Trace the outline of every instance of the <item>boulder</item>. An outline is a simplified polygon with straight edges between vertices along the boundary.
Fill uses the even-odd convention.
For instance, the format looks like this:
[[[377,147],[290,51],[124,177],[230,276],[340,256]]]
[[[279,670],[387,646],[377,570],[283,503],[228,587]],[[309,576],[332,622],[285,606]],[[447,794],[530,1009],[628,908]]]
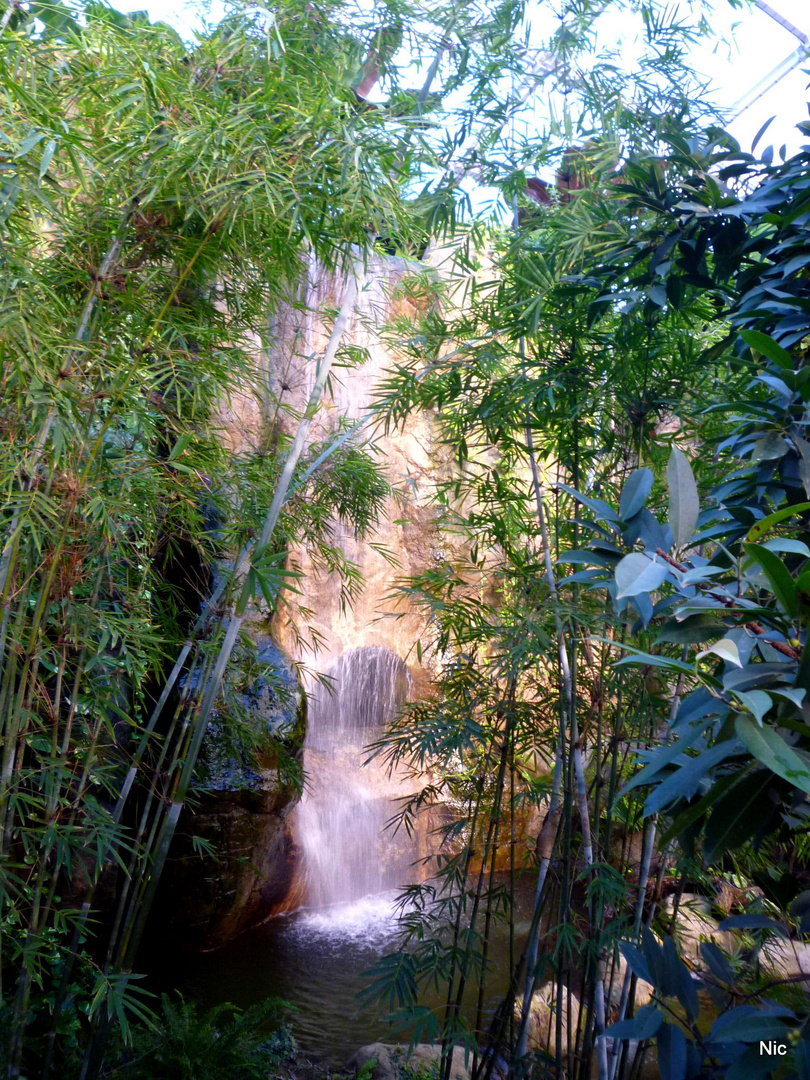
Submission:
[[[557,982],[548,980],[533,993],[529,1017],[527,1045],[529,1050],[541,1050],[553,1058],[557,1051]],[[578,1029],[581,1005],[578,996],[564,987],[562,1001],[562,1053],[568,1050],[568,1032]],[[515,1002],[514,1011],[515,1017],[518,1022],[522,1014],[524,999],[520,998]]]
[[[530,1016],[527,1047],[529,1051],[539,1050],[554,1058],[557,1046],[556,1037],[556,982],[549,981],[534,992]],[[568,1005],[569,995],[566,989],[563,996],[563,1029],[562,1054],[566,1053],[569,1045],[568,1031],[576,1032],[580,1018],[581,1004],[577,995],[572,992],[570,996],[570,1011]],[[654,1046],[646,1048],[643,1063],[633,1066],[637,1080],[660,1080],[661,1075]],[[651,1001],[652,991],[650,984],[639,980],[636,987],[635,1009]],[[627,963],[622,959],[623,968],[616,964],[614,977],[610,980],[611,998],[616,991],[616,1006],[621,993],[621,983]],[[633,1063],[638,1051],[638,1043],[630,1043],[628,1063]],[[522,1004],[519,1000],[515,1006],[515,1017],[519,1020]],[[608,1045],[609,1053],[613,1043],[609,1041]]]
[[[810,991],[810,945],[776,938],[765,943],[760,954],[761,965],[774,978],[794,981],[806,991]]]
[[[377,1042],[363,1046],[349,1058],[348,1067],[356,1076],[367,1062],[375,1061],[371,1075],[373,1080],[434,1080],[438,1075],[441,1052],[441,1045],[418,1044],[411,1049],[402,1044],[385,1044]],[[454,1047],[452,1055],[451,1080],[469,1080],[471,1061],[466,1062],[463,1047]]]
[[[305,699],[291,663],[269,637],[257,636],[247,659],[233,672],[232,696],[241,715],[230,725],[222,715],[215,715],[206,734],[198,765],[194,796],[184,809],[162,878],[151,923],[150,936],[201,951],[219,948],[242,931],[257,925],[287,904],[294,878],[296,849],[288,819],[300,795],[294,783],[280,771],[274,747],[282,744],[288,760],[300,762],[306,725]],[[234,730],[246,736],[239,742],[234,737]]]
[[[609,1018],[614,1020],[620,1006],[624,981],[627,971],[627,962],[620,952],[615,962],[608,962],[606,966],[605,987],[606,1010]],[[651,1002],[653,992],[651,984],[637,977],[634,998],[634,1004],[635,1010]]]
[[[711,903],[707,897],[683,892],[679,905],[677,916],[672,933],[682,957],[694,965],[701,966],[700,945],[703,941],[711,941],[727,953],[733,952],[736,947],[735,935],[730,931],[720,931],[718,921],[711,913]],[[674,910],[674,896],[669,896],[663,903],[662,910],[671,917]]]

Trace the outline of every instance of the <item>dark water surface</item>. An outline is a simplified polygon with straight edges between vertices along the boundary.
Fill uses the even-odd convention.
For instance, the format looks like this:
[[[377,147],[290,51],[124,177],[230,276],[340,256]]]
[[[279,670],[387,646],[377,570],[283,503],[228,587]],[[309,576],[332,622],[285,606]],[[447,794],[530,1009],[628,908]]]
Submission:
[[[359,1045],[393,1038],[389,1024],[371,1007],[363,1007],[356,997],[370,982],[366,973],[382,955],[395,950],[397,926],[394,893],[369,897],[316,912],[302,910],[276,917],[213,953],[169,956],[167,952],[149,962],[152,986],[157,989],[176,989],[203,1007],[227,1001],[245,1008],[271,995],[285,999],[297,1008],[289,1019],[300,1047],[329,1066],[340,1067]],[[509,926],[496,924],[492,930],[490,955],[492,964],[486,1002],[489,1016],[509,983]],[[531,900],[531,884],[527,879],[521,885],[515,931],[515,952],[518,956],[527,935]],[[474,1021],[475,999],[465,1003],[469,1022]],[[422,1000],[431,1007],[440,1003],[435,991]]]

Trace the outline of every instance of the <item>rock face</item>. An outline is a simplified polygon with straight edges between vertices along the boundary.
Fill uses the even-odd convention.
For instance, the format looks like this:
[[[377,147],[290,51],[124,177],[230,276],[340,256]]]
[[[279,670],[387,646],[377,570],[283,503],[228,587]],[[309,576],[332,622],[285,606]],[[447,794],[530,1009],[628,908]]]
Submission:
[[[353,1054],[348,1063],[348,1069],[357,1075],[367,1062],[376,1061],[371,1074],[373,1080],[428,1080],[437,1076],[441,1054],[441,1045],[418,1044],[409,1052],[405,1045],[374,1043],[362,1047]],[[470,1074],[462,1047],[454,1047],[450,1074],[451,1080],[469,1080]]]
[[[289,723],[288,758],[303,763],[310,779],[302,812],[293,812],[299,798],[295,785],[277,779],[275,761],[256,760],[228,743],[234,725],[212,723],[202,757],[202,786],[195,809],[184,814],[161,893],[163,930],[198,948],[213,948],[277,910],[335,899],[317,886],[319,862],[340,859],[356,880],[358,894],[376,888],[342,856],[341,809],[328,797],[330,788],[351,779],[356,811],[368,825],[360,831],[361,848],[386,852],[381,887],[403,884],[414,876],[412,863],[434,853],[438,842],[431,828],[438,813],[423,816],[412,841],[404,832],[368,843],[372,819],[389,820],[399,799],[420,786],[408,774],[390,773],[381,761],[364,768],[364,746],[379,736],[392,710],[362,734],[349,761],[346,747],[321,746],[315,729],[304,749],[305,722]],[[320,677],[340,677],[365,655],[389,655],[401,668],[409,699],[429,695],[438,670],[415,647],[426,635],[426,614],[405,599],[395,606],[391,596],[395,579],[443,565],[453,552],[440,534],[433,502],[438,484],[454,467],[445,447],[435,437],[429,415],[410,416],[399,430],[388,432],[362,426],[359,442],[370,437],[392,488],[375,533],[360,539],[340,520],[330,521],[331,542],[362,575],[364,590],[347,605],[338,574],[319,562],[305,541],[290,545],[290,566],[301,572],[296,591],[262,628],[298,665],[314,719],[340,705],[341,685],[334,700]],[[220,402],[212,421],[221,444],[235,456],[259,460],[294,435],[312,389],[317,357],[323,353],[346,283],[313,261],[306,267],[300,293],[273,311],[266,339],[255,341],[255,373]],[[425,300],[424,277],[439,272],[428,263],[373,255],[343,341],[355,351],[350,362],[335,369],[321,410],[312,418],[309,445],[316,448],[350,425],[365,423],[381,382],[398,360],[383,328],[394,318],[402,323],[406,337]],[[259,680],[254,687],[244,682],[238,692],[260,730],[268,713],[267,689]],[[210,844],[214,854],[201,859],[194,846],[195,835]],[[353,826],[351,807],[342,815]]]
[[[201,754],[196,799],[184,810],[157,897],[155,925],[160,936],[196,950],[216,949],[242,931],[256,925],[288,903],[295,865],[295,847],[288,819],[300,795],[291,774],[300,763],[305,727],[305,702],[292,665],[271,639],[259,637],[245,673],[247,686],[238,686],[232,705],[240,715],[226,724],[221,715],[212,721]],[[285,754],[287,768],[282,767],[266,736],[272,735]],[[237,742],[232,735],[244,724],[243,739]]]
[[[776,939],[772,939],[766,943],[762,950],[760,960],[763,967],[770,972],[773,978],[796,983],[806,991],[810,991],[810,946],[799,942]]]
[[[440,534],[434,501],[438,485],[454,468],[446,448],[436,439],[430,415],[421,413],[408,417],[398,429],[386,431],[369,424],[361,429],[363,440],[373,431],[374,453],[392,487],[373,534],[360,538],[341,520],[330,521],[331,542],[362,575],[363,589],[346,605],[338,575],[319,566],[312,550],[302,543],[291,545],[290,563],[302,572],[288,606],[272,626],[278,640],[304,669],[303,682],[311,703],[312,722],[305,747],[305,766],[310,782],[292,824],[302,855],[295,884],[304,902],[315,906],[356,899],[368,892],[403,885],[428,870],[414,862],[436,852],[437,839],[429,832],[427,814],[419,818],[413,838],[404,829],[379,836],[384,823],[397,811],[397,801],[424,784],[400,768],[390,772],[381,758],[368,763],[363,747],[378,739],[400,702],[392,699],[390,709],[382,709],[357,737],[341,738],[341,746],[325,745],[320,732],[344,726],[340,714],[351,696],[353,672],[363,669],[363,657],[386,656],[401,669],[401,680],[409,683],[404,697],[416,700],[430,696],[437,672],[428,648],[417,650],[429,642],[426,613],[420,606],[394,594],[397,580],[443,566],[453,553]],[[363,423],[398,357],[384,326],[397,319],[408,337],[425,301],[424,279],[435,272],[427,263],[376,254],[372,256],[343,340],[357,351],[356,361],[335,372],[321,411],[314,417],[310,434],[313,444],[330,441],[344,427]],[[346,284],[314,263],[307,269],[306,310],[292,306],[276,312],[271,330],[268,382],[272,397],[286,408],[271,411],[278,429],[290,438],[312,390],[314,371],[312,357],[322,354],[332,328],[332,312],[342,304]],[[358,826],[355,840],[373,860],[377,851],[389,864],[375,886],[372,865],[350,865],[343,855],[352,836],[353,814]],[[339,861],[347,870],[344,876],[329,872],[329,862]],[[340,786],[345,797],[342,811],[331,795]],[[354,878],[354,889],[344,889],[339,876]],[[333,680],[331,694],[320,680],[320,675]],[[248,417],[241,438],[249,438]],[[339,887],[323,888],[326,879]]]

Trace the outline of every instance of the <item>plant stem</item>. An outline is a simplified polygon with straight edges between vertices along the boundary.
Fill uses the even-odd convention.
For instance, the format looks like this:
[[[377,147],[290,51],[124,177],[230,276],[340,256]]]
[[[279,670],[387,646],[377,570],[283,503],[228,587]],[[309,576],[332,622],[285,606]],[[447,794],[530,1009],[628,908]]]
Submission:
[[[244,554],[236,571],[236,578],[244,571],[246,580],[235,609],[229,610],[223,617],[225,632],[211,675],[202,680],[202,699],[195,698],[189,706],[190,742],[160,825],[144,854],[144,879],[140,882],[142,899],[124,928],[121,939],[110,959],[110,967],[127,976],[135,957],[168,853],[193,776],[201,746],[222,687],[225,672],[243,624],[250,591],[250,559],[260,556],[271,540],[282,508],[288,496],[295,468],[307,442],[312,420],[317,411],[337,353],[356,307],[359,288],[365,273],[361,254],[349,275],[344,296],[325,351],[318,365],[317,373],[307,406],[281,472],[259,539],[251,555]],[[109,1023],[102,1022],[89,1041],[79,1080],[88,1080],[99,1066],[99,1061],[109,1030]]]
[[[633,927],[633,939],[637,940],[641,932],[646,893],[657,829],[657,815],[651,815],[647,823],[642,858],[639,870],[639,880]],[[629,1000],[632,975],[628,965],[624,978],[616,1023],[622,1021],[626,1018]],[[674,722],[678,713],[683,682],[683,675],[679,674],[671,705],[669,719],[670,727]],[[614,1038],[610,1051],[609,1080],[615,1080],[619,1062],[620,1041]],[[682,652],[682,660],[688,655],[688,650],[685,646]]]

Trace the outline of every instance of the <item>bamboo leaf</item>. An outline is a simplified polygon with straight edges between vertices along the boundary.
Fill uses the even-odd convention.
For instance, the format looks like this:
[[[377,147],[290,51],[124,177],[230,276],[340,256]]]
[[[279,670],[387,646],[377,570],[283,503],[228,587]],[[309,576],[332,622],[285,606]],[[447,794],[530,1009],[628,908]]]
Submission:
[[[46,145],[39,167],[39,177],[43,178],[49,167],[57,146],[56,140],[50,139]]]
[[[46,133],[41,131],[34,130],[25,137],[19,146],[14,156],[17,159],[23,157],[31,151],[40,141],[46,137]]]

